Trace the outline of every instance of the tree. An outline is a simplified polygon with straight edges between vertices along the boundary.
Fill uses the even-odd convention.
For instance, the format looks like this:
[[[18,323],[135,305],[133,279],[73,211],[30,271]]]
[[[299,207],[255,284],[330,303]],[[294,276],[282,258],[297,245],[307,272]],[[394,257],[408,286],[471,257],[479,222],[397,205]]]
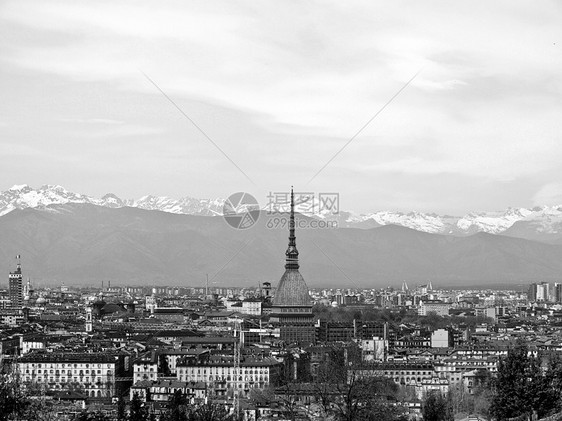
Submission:
[[[130,404],[129,414],[128,421],[148,421],[149,415],[144,403],[139,396],[138,392],[135,392],[131,401]]]
[[[464,384],[459,384],[449,389],[448,398],[452,405],[453,413],[457,414],[461,413],[481,415],[486,418],[490,418],[489,410],[491,395],[490,386],[491,376],[489,371],[485,369],[479,369],[475,371],[475,375],[472,379],[472,389],[470,393],[465,389]]]
[[[11,367],[6,364],[2,364],[0,367],[0,421],[11,419],[13,417],[23,417],[30,404],[29,396],[25,394],[21,386],[19,377],[17,373],[13,371]]]
[[[275,399],[274,391],[270,388],[258,389],[260,388],[252,388],[250,392],[249,398],[254,405],[263,406],[269,406]]]
[[[422,413],[424,421],[452,421],[454,420],[452,404],[449,396],[444,396],[440,393],[433,392],[428,395],[425,400],[422,409]]]
[[[348,371],[348,377],[347,382],[339,383],[335,387],[337,392],[331,405],[332,409],[332,413],[337,421],[368,421],[372,420],[389,421],[400,420],[404,418],[402,407],[393,404],[393,398],[398,392],[399,386],[390,379],[382,377],[374,376],[366,370],[353,369]]]
[[[238,417],[233,414],[229,413],[224,406],[213,403],[209,401],[209,402],[200,405],[195,407],[190,410],[187,419],[189,421],[236,421]]]
[[[59,419],[57,414],[53,408],[53,403],[49,401],[45,401],[44,399],[35,397],[36,398],[30,398],[29,404],[26,408],[23,418],[28,421],[54,421]]]
[[[171,375],[171,371],[170,369],[168,360],[166,355],[165,354],[161,354],[160,353],[158,362],[159,362],[158,372],[163,374],[165,376],[169,376]]]
[[[396,405],[396,399],[400,387],[390,379],[378,376],[369,365],[364,365],[361,361],[349,366],[335,357],[327,360],[324,366],[319,369],[317,380],[313,383],[316,399],[322,410],[324,418],[330,418],[340,421],[365,421],[369,420],[392,421],[405,419],[404,411],[400,405]]]
[[[186,397],[181,390],[176,390],[173,395],[168,404],[168,408],[161,418],[162,421],[187,421],[189,412],[188,402]]]
[[[531,365],[529,369],[532,375],[530,385],[531,389],[528,391],[530,398],[530,404],[541,418],[561,410],[562,406],[560,402],[562,397],[562,362],[558,354],[552,354],[548,359],[546,370],[543,370],[540,363],[541,359],[537,357],[531,360]]]
[[[491,414],[500,421],[509,418],[518,416],[533,410],[528,406],[529,368],[530,365],[527,346],[522,342],[518,342],[515,347],[509,350],[506,358],[499,361],[498,368],[498,373],[496,378],[493,383],[493,397],[491,405]]]
[[[104,413],[100,411],[88,412],[85,410],[76,416],[75,421],[109,421],[112,419],[109,417]]]
[[[524,415],[531,417],[535,414],[540,417],[547,415],[559,409],[559,402],[562,395],[562,364],[555,359],[551,359],[545,371],[541,366],[541,359],[537,356],[530,355],[528,346],[520,340],[508,353],[507,357],[501,360],[498,366],[498,375],[492,383],[492,400],[489,413],[500,421],[506,419]]]
[[[117,408],[117,421],[125,421],[126,419],[126,406],[125,401],[123,396],[118,397]]]

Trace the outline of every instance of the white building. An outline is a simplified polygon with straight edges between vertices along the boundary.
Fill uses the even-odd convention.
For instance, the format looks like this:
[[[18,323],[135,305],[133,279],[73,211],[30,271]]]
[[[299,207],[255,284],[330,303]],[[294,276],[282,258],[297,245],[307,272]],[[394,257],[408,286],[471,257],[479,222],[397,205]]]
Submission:
[[[449,347],[449,341],[450,335],[448,330],[444,329],[438,329],[431,333],[431,347],[434,348],[442,348]]]
[[[262,301],[257,299],[246,299],[241,301],[239,300],[227,300],[225,303],[226,307],[226,311],[231,311],[238,312],[244,314],[259,316],[262,314]]]
[[[21,354],[23,355],[28,353],[32,351],[32,350],[43,349],[46,347],[48,341],[45,336],[40,334],[24,336],[20,337]]]
[[[156,381],[158,377],[158,359],[159,357],[156,351],[149,351],[133,361],[133,383],[135,384],[140,381]]]
[[[449,315],[450,303],[447,303],[440,300],[421,300],[419,309],[418,314],[424,316],[428,315],[431,312],[433,312],[440,316],[445,316]]]
[[[113,397],[116,392],[116,379],[119,375],[123,375],[129,364],[129,355],[121,353],[81,353],[59,352],[40,352],[36,351],[27,354],[20,358],[18,362],[19,371],[22,381],[26,385],[39,385],[47,390],[56,391],[71,389],[79,390],[91,397]]]
[[[235,367],[233,356],[215,355],[205,354],[185,357],[182,361],[177,361],[177,379],[181,382],[203,382],[207,384],[210,392],[217,396],[225,396],[237,389],[241,395],[247,395],[253,387],[261,389],[277,385],[282,364],[272,357],[242,356],[239,368]]]
[[[378,337],[373,337],[373,339],[365,340],[358,340],[358,345],[360,346],[362,353],[362,359],[365,361],[377,361],[381,362],[386,360],[388,353],[389,343],[388,341]]]

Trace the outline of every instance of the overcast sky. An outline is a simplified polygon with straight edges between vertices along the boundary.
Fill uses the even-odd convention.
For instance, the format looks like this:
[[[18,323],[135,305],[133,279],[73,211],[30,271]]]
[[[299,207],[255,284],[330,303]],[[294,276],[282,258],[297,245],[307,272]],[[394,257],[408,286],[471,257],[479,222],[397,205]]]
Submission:
[[[0,181],[0,191],[14,184],[59,184],[73,191],[98,196],[111,192],[128,199],[147,194],[223,198],[236,191],[250,191],[263,203],[268,192],[285,190],[293,183],[297,191],[341,192],[341,208],[362,212],[381,210],[413,210],[457,214],[473,211],[562,203],[562,2],[554,1],[268,1],[117,2],[113,1],[1,1],[0,5]],[[310,183],[311,177],[419,70],[419,75]],[[144,72],[185,112],[251,180],[253,184],[143,76]]]

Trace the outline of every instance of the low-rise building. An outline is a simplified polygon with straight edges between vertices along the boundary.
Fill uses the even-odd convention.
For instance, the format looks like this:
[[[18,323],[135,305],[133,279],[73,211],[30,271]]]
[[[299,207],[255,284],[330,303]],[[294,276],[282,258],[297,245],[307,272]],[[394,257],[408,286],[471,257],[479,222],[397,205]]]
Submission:
[[[372,376],[386,377],[392,379],[396,383],[402,385],[409,385],[416,382],[420,383],[424,380],[430,380],[438,375],[437,374],[432,363],[426,362],[415,363],[403,362],[384,362],[380,363],[375,363],[358,367],[350,367],[347,375]]]
[[[280,377],[282,364],[272,357],[252,356],[241,356],[239,367],[236,367],[234,356],[230,355],[212,355],[208,353],[187,356],[177,361],[177,379],[181,382],[204,382],[210,391],[217,396],[224,396],[237,390],[242,395],[247,395],[251,389],[256,388],[262,389],[271,386],[277,386]]]
[[[191,401],[204,399],[206,396],[207,385],[203,382],[182,382],[175,380],[160,379],[160,380],[153,381],[145,380],[136,382],[130,389],[130,398],[131,400],[136,393],[143,401],[164,402],[168,402],[178,390]]]
[[[447,303],[441,300],[421,300],[420,303],[418,315],[427,316],[430,312],[434,312],[436,314],[440,316],[448,316],[451,305],[450,303]]]

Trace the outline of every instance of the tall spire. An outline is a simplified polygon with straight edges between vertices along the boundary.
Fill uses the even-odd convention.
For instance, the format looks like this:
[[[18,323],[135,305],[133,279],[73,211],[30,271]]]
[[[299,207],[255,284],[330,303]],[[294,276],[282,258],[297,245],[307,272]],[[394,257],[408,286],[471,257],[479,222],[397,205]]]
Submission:
[[[288,248],[286,252],[286,260],[285,269],[299,269],[298,256],[298,251],[296,247],[295,225],[294,208],[294,198],[293,187],[291,187],[291,203],[290,208],[289,231],[289,243]]]

